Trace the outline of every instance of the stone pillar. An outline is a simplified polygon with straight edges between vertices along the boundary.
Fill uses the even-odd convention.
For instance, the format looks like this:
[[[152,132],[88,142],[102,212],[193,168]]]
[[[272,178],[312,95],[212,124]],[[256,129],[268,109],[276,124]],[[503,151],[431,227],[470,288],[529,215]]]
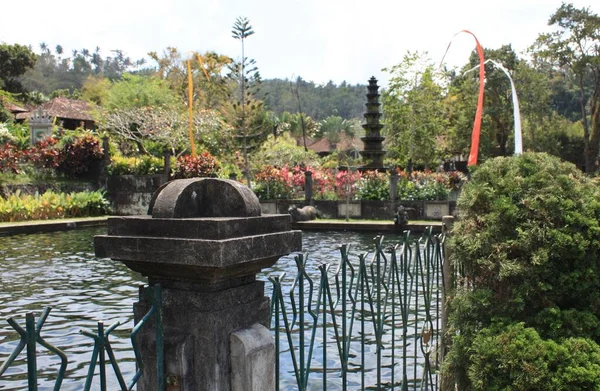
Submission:
[[[313,187],[312,172],[307,170],[306,172],[305,170],[305,204],[308,205],[312,205],[314,204],[313,199]]]
[[[102,159],[100,163],[100,172],[98,178],[98,183],[100,187],[105,188],[106,186],[107,168],[111,162],[110,149],[110,145],[109,138],[105,136],[102,139],[102,144],[103,154]]]
[[[167,178],[169,178],[171,173],[171,154],[169,150],[167,149],[165,149],[163,159],[164,157],[164,174],[166,174]]]
[[[121,261],[131,269],[147,276],[150,286],[161,283],[163,299],[163,331],[166,376],[169,390],[274,390],[274,341],[269,332],[269,299],[264,296],[264,282],[255,280],[256,272],[273,265],[282,255],[301,249],[301,231],[290,231],[291,220],[289,215],[261,215],[259,200],[249,188],[235,181],[209,178],[195,178],[171,181],[156,191],[150,204],[151,215],[110,218],[108,222],[108,234],[95,237],[96,255]],[[145,370],[138,386],[139,391],[156,390],[156,359],[154,326],[139,332],[138,341]],[[141,293],[140,300],[134,307],[134,319],[137,324],[151,305]]]
[[[448,333],[448,305],[451,298],[451,293],[454,289],[454,275],[455,271],[452,262],[452,255],[446,244],[448,239],[452,236],[452,232],[454,224],[454,217],[450,215],[442,217],[442,228],[446,238],[443,248],[444,262],[442,266],[443,276],[442,306],[441,317],[441,330],[442,340],[439,361],[440,363],[445,357],[450,343],[451,337]]]
[[[393,201],[397,201],[398,197],[398,184],[399,178],[396,169],[392,169],[390,173],[390,200]]]

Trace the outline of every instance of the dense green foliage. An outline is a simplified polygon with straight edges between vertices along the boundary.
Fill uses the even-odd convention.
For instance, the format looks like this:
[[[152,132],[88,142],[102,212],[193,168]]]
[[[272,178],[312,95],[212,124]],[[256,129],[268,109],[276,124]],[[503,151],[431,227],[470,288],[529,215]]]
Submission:
[[[390,191],[389,177],[384,173],[374,171],[372,172],[366,172],[362,174],[361,181],[358,192],[358,198],[362,200],[390,200]]]
[[[473,361],[468,374],[474,390],[488,391],[501,390],[600,390],[600,346],[586,338],[568,338],[557,341],[542,339],[534,328],[525,328],[522,322],[509,325],[496,324],[484,329],[475,337],[471,351]]]
[[[108,175],[116,176],[117,175],[149,175],[161,173],[164,171],[164,160],[153,156],[144,155],[140,156],[125,157],[119,156],[112,156],[111,161],[106,170]]]
[[[293,113],[301,111],[317,122],[329,116],[339,116],[347,120],[355,118],[362,118],[365,111],[365,100],[366,86],[361,84],[353,85],[343,82],[339,86],[331,81],[324,85],[319,85],[299,78],[295,81],[276,79],[264,79],[260,90],[256,96],[265,101],[266,107],[279,115],[288,112]],[[295,93],[297,88],[300,99],[300,111]]]
[[[37,56],[27,47],[19,44],[10,45],[2,43],[0,46],[0,89],[10,92],[14,92],[17,93],[22,92],[23,88],[18,78],[20,76],[35,65]]]
[[[459,289],[452,303],[452,326],[458,332],[447,362],[447,373],[457,381],[460,389],[477,388],[472,375],[476,370],[476,357],[473,353],[485,327],[490,327],[496,319],[508,324],[521,322],[537,331],[542,338],[550,338],[560,342],[567,337],[585,338],[595,352],[600,338],[600,265],[597,260],[600,253],[600,206],[598,187],[594,181],[585,177],[576,167],[546,154],[527,153],[516,157],[491,159],[477,169],[463,189],[457,204],[461,218],[454,227],[455,236],[450,242],[455,262],[463,267],[470,284],[469,289]],[[498,368],[496,372],[489,368],[487,379],[500,388],[506,381],[504,369]],[[514,389],[542,389],[532,383],[527,387]]]

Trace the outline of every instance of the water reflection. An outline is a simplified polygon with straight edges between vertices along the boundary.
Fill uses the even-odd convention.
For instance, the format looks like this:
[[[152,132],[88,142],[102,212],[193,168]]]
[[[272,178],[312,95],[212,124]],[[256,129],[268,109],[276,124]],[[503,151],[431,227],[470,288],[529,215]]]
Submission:
[[[135,371],[133,355],[128,337],[133,323],[132,305],[137,300],[138,286],[145,281],[142,276],[131,271],[119,262],[93,257],[93,235],[106,233],[105,227],[64,232],[6,237],[0,237],[0,363],[4,362],[18,343],[18,334],[5,322],[5,318],[14,317],[23,327],[26,312],[34,312],[37,318],[45,307],[53,308],[41,334],[47,341],[63,350],[70,359],[62,390],[82,389],[93,347],[91,339],[80,334],[80,329],[95,329],[97,321],[103,321],[107,326],[119,320],[122,324],[112,335],[111,340],[125,379],[130,379]],[[348,232],[332,232],[322,233],[306,232],[303,236],[303,249],[309,253],[312,273],[318,273],[317,264],[328,262],[336,264],[339,260],[339,244],[352,242],[352,252],[356,254],[371,250],[374,234],[363,234]],[[25,355],[23,351],[18,361],[13,364],[0,380],[0,390],[27,390]],[[38,348],[38,374],[40,390],[52,389],[60,360]],[[285,271],[294,276],[295,266],[292,255],[283,258],[271,269],[260,274],[259,279],[267,280],[268,275]],[[117,384],[111,369],[106,369],[109,376],[108,389],[117,389]],[[389,235],[389,239],[394,241],[399,238]],[[270,284],[266,284],[267,290],[271,289]]]

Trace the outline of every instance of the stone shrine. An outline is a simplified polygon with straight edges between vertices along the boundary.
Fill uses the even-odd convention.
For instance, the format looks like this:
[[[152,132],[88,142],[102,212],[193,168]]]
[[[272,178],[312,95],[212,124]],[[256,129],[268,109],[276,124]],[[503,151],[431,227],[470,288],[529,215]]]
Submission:
[[[157,190],[150,204],[149,215],[109,218],[108,234],[95,237],[96,255],[121,261],[131,269],[148,277],[149,286],[160,284],[162,292],[164,355],[168,390],[274,390],[274,343],[269,328],[269,299],[264,296],[264,282],[256,280],[256,272],[273,265],[282,255],[301,250],[301,231],[291,231],[290,215],[262,215],[258,199],[250,189],[235,181],[222,179],[197,178],[171,181]],[[156,355],[154,330],[143,330],[137,337],[145,369],[137,388],[141,391],[156,389]],[[141,292],[134,309],[136,325],[151,305]]]
[[[366,106],[367,111],[364,115],[366,123],[362,125],[366,132],[365,136],[360,138],[364,144],[364,150],[359,152],[367,164],[359,168],[361,171],[376,170],[381,172],[385,171],[383,163],[383,159],[386,152],[383,148],[383,142],[386,138],[381,135],[381,130],[384,126],[379,121],[382,114],[379,112],[379,97],[377,81],[373,76],[369,81]]]

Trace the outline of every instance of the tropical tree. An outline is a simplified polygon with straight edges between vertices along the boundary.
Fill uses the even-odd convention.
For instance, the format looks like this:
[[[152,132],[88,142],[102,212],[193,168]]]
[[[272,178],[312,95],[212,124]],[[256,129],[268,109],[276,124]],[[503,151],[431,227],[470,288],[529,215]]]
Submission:
[[[563,3],[550,18],[548,24],[554,28],[553,32],[540,34],[532,49],[537,62],[544,62],[556,72],[572,72],[575,78],[579,94],[579,105],[584,134],[584,145],[585,167],[587,174],[595,171],[600,149],[600,43],[600,17],[588,8],[577,9],[571,4]]]
[[[410,161],[428,167],[437,164],[446,151],[445,142],[445,130],[448,124],[445,103],[444,79],[435,74],[433,65],[427,57],[426,53],[412,53],[408,52],[401,63],[385,70],[391,74],[388,88],[383,94],[383,109],[385,117],[385,126],[383,130],[388,142],[387,147],[390,157],[404,164]]]
[[[315,135],[320,138],[325,138],[332,143],[336,143],[339,142],[343,132],[346,136],[353,137],[356,133],[357,129],[359,125],[357,120],[346,120],[339,116],[330,116],[318,122],[318,129]]]
[[[224,74],[226,68],[232,61],[230,57],[214,52],[207,52],[203,54],[196,53],[192,55],[190,63],[194,88],[194,105],[200,109],[217,109],[227,100],[230,93],[230,86]],[[158,64],[155,75],[168,83],[171,88],[184,101],[188,101],[188,86],[187,65],[181,53],[174,47],[167,47],[160,56],[157,52],[150,52],[149,56]]]
[[[37,57],[28,47],[17,44],[12,45],[4,44],[0,44],[0,89],[10,92],[17,93],[23,92],[23,87],[20,80],[18,78],[22,75],[29,69],[33,68],[36,62]]]
[[[249,158],[250,151],[256,148],[264,139],[272,127],[264,111],[263,102],[253,96],[259,88],[261,78],[255,60],[245,57],[245,40],[254,33],[248,19],[240,16],[233,25],[232,37],[241,42],[241,60],[234,62],[230,65],[230,78],[238,88],[233,100],[223,110],[226,121],[235,129],[235,140],[241,146],[244,165],[243,173],[249,186],[251,181]]]

